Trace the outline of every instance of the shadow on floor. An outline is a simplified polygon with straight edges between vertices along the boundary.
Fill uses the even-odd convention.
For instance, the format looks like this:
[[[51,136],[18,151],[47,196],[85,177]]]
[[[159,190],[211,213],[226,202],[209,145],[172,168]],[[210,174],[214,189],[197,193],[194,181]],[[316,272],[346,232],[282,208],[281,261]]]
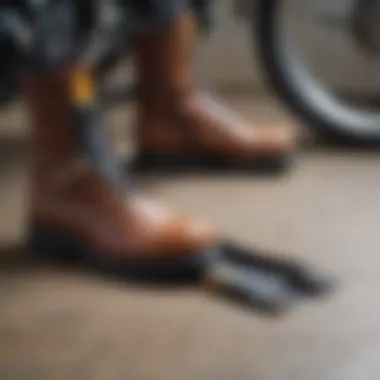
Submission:
[[[23,269],[30,269],[35,268],[39,265],[28,253],[25,247],[22,242],[16,241],[10,242],[4,242],[0,244],[0,272],[6,272],[14,270]]]

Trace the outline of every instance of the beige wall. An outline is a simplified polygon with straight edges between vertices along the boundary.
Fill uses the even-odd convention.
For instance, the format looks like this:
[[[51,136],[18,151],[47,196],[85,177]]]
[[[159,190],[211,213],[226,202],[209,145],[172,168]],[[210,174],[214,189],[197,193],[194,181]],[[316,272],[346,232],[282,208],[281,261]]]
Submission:
[[[198,66],[199,76],[213,84],[224,86],[225,85],[236,87],[241,86],[248,87],[252,85],[256,87],[262,83],[261,77],[257,63],[253,56],[252,49],[249,49],[252,39],[249,33],[248,27],[242,23],[237,21],[231,14],[231,5],[233,0],[215,0],[217,4],[217,21],[216,26],[209,37],[203,44],[198,56]]]

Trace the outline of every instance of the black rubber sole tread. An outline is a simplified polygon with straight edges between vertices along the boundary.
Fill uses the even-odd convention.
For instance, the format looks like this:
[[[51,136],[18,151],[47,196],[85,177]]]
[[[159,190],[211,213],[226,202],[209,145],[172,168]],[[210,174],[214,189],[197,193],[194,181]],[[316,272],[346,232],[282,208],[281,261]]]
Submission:
[[[166,154],[142,153],[126,165],[127,169],[136,174],[178,174],[192,172],[223,173],[267,174],[275,175],[287,172],[293,165],[297,154],[292,153],[287,155],[268,157],[258,157],[250,159],[237,159],[221,157],[188,155],[184,154]]]
[[[62,233],[48,228],[35,227],[30,231],[29,244],[29,250],[39,258],[60,263],[70,262],[80,264],[103,274],[110,275],[118,279],[140,283],[159,284],[200,284],[213,293],[217,293],[233,301],[267,313],[275,314],[285,311],[300,298],[320,296],[331,290],[331,283],[320,276],[314,275],[305,267],[293,262],[269,256],[229,243],[222,243],[203,252],[197,252],[190,256],[186,255],[179,259],[133,260],[111,260],[104,254],[89,249]]]

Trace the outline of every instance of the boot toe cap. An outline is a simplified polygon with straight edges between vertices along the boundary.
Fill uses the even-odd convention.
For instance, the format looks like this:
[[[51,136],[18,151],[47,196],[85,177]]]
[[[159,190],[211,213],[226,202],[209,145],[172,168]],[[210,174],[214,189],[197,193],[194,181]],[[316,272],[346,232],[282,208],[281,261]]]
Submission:
[[[180,253],[197,254],[207,251],[207,249],[216,244],[216,236],[215,232],[211,226],[201,220],[188,218],[179,218],[173,220],[166,225],[161,236],[162,246],[165,247],[166,252],[170,255],[171,253],[176,254]]]

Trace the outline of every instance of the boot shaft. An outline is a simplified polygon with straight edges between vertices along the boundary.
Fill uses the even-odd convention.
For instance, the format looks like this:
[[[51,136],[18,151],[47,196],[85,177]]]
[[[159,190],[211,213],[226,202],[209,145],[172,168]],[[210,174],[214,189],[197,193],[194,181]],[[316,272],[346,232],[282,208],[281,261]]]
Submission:
[[[191,63],[195,48],[197,26],[195,19],[192,13],[187,13],[175,19],[158,33],[151,33],[138,36],[135,44],[138,75],[141,88],[141,95],[144,101],[148,101],[154,103],[169,97],[173,97],[182,96],[194,89]]]
[[[65,162],[74,154],[75,148],[72,131],[70,128],[72,110],[69,98],[68,83],[69,69],[63,69],[37,76],[29,76],[23,79],[23,92],[24,100],[28,113],[31,129],[33,156],[33,174],[39,182],[44,176]]]

